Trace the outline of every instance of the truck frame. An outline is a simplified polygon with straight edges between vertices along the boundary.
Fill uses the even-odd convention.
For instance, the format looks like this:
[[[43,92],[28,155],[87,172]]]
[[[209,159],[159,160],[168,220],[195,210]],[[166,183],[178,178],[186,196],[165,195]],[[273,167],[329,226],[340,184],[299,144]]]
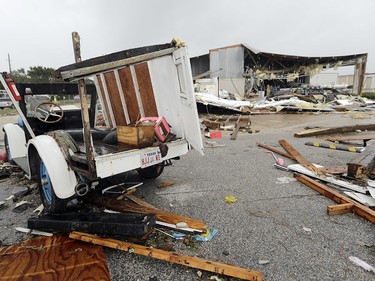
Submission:
[[[190,64],[186,46],[181,41],[126,50],[99,57],[81,61],[79,35],[73,31],[73,41],[76,63],[61,67],[54,72],[54,76],[65,81],[60,83],[23,84],[13,84],[5,72],[0,76],[0,80],[18,112],[20,118],[18,124],[7,124],[3,127],[6,152],[9,160],[21,167],[29,178],[37,178],[42,201],[46,210],[51,213],[64,212],[68,201],[78,196],[83,196],[96,187],[101,180],[134,170],[145,178],[155,178],[162,173],[165,165],[173,159],[177,159],[193,148],[203,155],[203,145],[195,99]],[[131,147],[118,142],[106,143],[104,139],[120,127],[129,126],[146,117],[163,117],[169,125],[172,137],[164,142],[156,141],[149,147]],[[79,106],[70,103],[71,97],[80,96]],[[102,115],[104,126],[98,124],[98,114]]]

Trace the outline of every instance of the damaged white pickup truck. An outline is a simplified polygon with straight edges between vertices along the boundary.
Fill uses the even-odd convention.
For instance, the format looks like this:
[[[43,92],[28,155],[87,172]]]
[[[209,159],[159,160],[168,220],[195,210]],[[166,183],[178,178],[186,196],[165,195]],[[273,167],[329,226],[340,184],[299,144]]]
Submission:
[[[187,153],[192,147],[203,155],[203,146],[195,99],[190,65],[186,46],[177,46],[176,42],[132,49],[82,61],[80,57],[80,45],[78,33],[73,33],[73,38],[76,63],[56,69],[54,76],[65,81],[60,83],[24,84],[14,84],[6,73],[0,74],[0,80],[18,112],[20,117],[18,124],[6,124],[3,128],[5,134],[4,139],[8,159],[21,167],[29,177],[37,179],[42,200],[46,210],[51,213],[64,212],[69,200],[78,196],[83,196],[97,185],[101,179],[109,178],[135,169],[144,178],[155,178],[161,174],[164,168],[171,160]],[[73,98],[79,94],[80,99]]]

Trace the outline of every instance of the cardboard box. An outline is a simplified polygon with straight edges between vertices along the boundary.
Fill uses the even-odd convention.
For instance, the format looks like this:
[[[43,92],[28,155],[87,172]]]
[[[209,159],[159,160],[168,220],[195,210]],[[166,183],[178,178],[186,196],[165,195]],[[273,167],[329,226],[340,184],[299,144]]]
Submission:
[[[139,123],[135,126],[117,126],[117,134],[118,142],[132,147],[138,148],[142,148],[151,146],[155,141],[155,137],[154,128],[153,124],[148,124],[146,125]]]

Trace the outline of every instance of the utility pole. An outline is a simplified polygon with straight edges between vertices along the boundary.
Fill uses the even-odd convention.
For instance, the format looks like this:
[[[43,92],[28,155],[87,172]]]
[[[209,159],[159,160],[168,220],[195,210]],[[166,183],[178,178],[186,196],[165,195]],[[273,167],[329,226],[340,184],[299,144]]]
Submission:
[[[11,66],[11,62],[10,55],[8,52],[8,57],[9,71],[10,75],[12,71]]]

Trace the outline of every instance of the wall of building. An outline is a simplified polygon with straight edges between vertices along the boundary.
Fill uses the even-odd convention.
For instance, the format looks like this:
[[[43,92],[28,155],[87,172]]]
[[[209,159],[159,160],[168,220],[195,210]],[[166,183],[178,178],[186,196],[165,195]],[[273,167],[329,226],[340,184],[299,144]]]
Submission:
[[[213,72],[210,77],[229,78],[242,78],[244,71],[244,46],[240,45],[233,46],[224,48],[210,50],[209,54],[210,56],[210,70]],[[216,71],[220,69],[223,70]]]

